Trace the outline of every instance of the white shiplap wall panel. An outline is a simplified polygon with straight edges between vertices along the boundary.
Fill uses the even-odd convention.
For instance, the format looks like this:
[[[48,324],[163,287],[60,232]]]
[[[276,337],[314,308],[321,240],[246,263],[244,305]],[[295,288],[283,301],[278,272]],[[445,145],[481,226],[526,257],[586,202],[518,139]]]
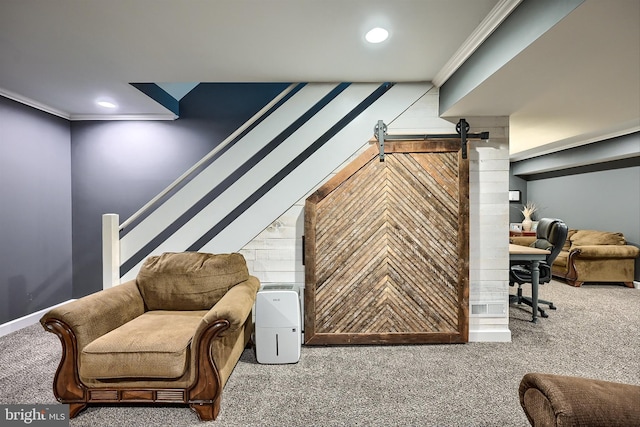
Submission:
[[[508,157],[508,118],[498,118],[476,117],[467,119],[471,125],[471,132],[490,131],[490,142],[475,142],[470,152],[470,287],[469,299],[471,308],[475,304],[491,304],[504,306],[504,314],[478,317],[470,315],[470,341],[510,341],[511,337],[508,327],[508,235],[509,206],[508,201],[509,162]]]
[[[304,283],[304,267],[302,263],[302,236],[304,228],[303,224],[304,200],[298,202],[265,229],[255,238],[239,251],[245,256],[249,271],[260,279],[262,283]],[[281,257],[284,262],[276,262],[275,257]]]

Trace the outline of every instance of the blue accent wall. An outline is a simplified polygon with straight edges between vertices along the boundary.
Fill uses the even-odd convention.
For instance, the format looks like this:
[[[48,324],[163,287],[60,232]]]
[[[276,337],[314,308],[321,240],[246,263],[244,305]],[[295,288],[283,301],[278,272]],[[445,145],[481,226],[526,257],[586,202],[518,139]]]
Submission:
[[[70,126],[67,120],[50,115],[0,96],[0,324],[4,323],[70,299],[72,295],[71,173],[70,154]]]

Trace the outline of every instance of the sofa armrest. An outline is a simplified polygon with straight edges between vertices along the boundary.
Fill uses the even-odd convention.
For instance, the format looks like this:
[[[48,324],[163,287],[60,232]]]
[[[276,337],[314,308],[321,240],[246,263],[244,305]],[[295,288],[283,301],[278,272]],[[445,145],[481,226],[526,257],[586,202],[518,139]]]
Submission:
[[[572,246],[570,250],[570,254],[574,254],[578,257],[583,258],[597,259],[602,258],[613,258],[618,259],[635,258],[640,255],[640,249],[631,245],[585,245],[583,246]]]
[[[519,388],[519,396],[521,405],[531,424],[538,426],[598,426],[619,427],[635,425],[640,425],[640,386],[584,378],[536,373],[528,373],[522,378]]]
[[[144,313],[144,302],[136,284],[135,280],[89,295],[55,308],[45,314],[39,322],[48,330],[47,324],[56,321],[61,322],[69,328],[74,333],[79,350],[92,341]]]
[[[209,311],[204,317],[196,333],[196,336],[211,325],[222,320],[229,322],[229,327],[218,333],[218,336],[224,336],[237,330],[243,326],[253,307],[260,284],[259,280],[251,275],[248,279],[232,287]]]

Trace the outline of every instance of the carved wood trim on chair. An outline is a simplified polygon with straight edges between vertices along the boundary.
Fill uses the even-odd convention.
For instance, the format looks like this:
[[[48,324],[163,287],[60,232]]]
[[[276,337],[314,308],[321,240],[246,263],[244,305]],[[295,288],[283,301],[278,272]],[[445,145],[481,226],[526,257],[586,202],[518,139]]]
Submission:
[[[82,383],[79,378],[77,367],[78,352],[77,351],[77,341],[75,335],[70,327],[62,321],[52,319],[44,322],[44,327],[59,337],[62,347],[62,354],[60,362],[54,377],[54,383],[53,391],[57,400],[61,402],[70,404],[70,417],[73,418],[79,412],[86,407],[87,389]]]
[[[194,385],[188,389],[188,399],[191,409],[195,411],[201,421],[216,420],[220,410],[221,396],[222,389],[219,372],[212,355],[211,350],[214,340],[224,331],[230,327],[230,322],[227,320],[218,320],[209,326],[202,334],[195,346],[194,350],[197,354],[196,361],[196,381]]]

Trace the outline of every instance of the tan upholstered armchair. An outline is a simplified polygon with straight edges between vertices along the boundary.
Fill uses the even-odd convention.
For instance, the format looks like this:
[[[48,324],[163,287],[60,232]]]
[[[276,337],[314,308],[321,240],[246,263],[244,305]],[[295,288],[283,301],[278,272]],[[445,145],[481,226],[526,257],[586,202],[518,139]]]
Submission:
[[[253,328],[252,309],[259,286],[258,279],[249,275],[244,257],[239,254],[211,254],[187,252],[183,253],[168,253],[147,258],[136,279],[82,298],[51,310],[40,320],[43,326],[58,336],[62,343],[62,358],[54,379],[54,394],[59,401],[70,405],[70,416],[74,417],[90,403],[150,403],[189,404],[202,421],[215,419],[219,413],[222,390],[250,338]]]

